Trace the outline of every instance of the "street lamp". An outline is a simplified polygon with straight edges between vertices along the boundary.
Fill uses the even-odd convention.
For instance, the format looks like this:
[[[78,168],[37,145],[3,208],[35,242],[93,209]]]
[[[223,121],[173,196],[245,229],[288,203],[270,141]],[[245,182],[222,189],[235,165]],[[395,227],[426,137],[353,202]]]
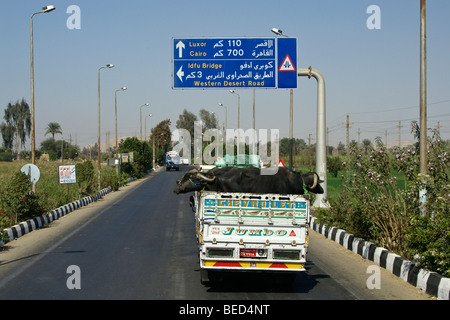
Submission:
[[[34,64],[33,41],[33,17],[38,14],[43,13],[47,13],[52,11],[56,9],[54,5],[50,5],[43,7],[41,11],[36,12],[31,15],[30,20],[30,64],[31,74],[30,78],[31,86],[31,140],[31,156],[32,164],[36,164],[35,153],[35,112],[34,89]],[[34,189],[34,183],[33,186]]]
[[[289,154],[289,166],[292,171],[293,169],[293,90],[291,87],[290,92],[290,122],[289,139],[290,143]],[[282,30],[273,27],[271,31],[277,35],[282,36],[288,38],[288,36],[284,34],[283,34]]]
[[[238,122],[237,126],[238,132],[238,153],[239,151],[240,135],[240,95],[238,94],[233,90],[229,90],[230,93],[235,94],[238,96]]]
[[[146,140],[146,131],[147,133],[146,128],[146,121],[148,117],[152,117],[152,114],[150,114],[145,117],[144,126],[144,140]]]
[[[145,106],[149,106],[149,103],[147,103],[145,104],[140,106],[140,139],[142,142],[142,108]]]
[[[98,190],[99,192],[101,187],[100,182],[100,177],[101,163],[100,152],[101,154],[100,141],[100,71],[103,69],[108,68],[112,68],[115,66],[112,64],[106,64],[108,65],[99,68],[98,71],[98,151],[98,167],[97,171],[98,185]]]
[[[118,173],[118,138],[117,119],[117,92],[119,91],[123,91],[127,90],[127,87],[123,87],[115,91],[115,147],[116,155],[115,159],[116,165],[116,173]]]
[[[281,36],[288,37],[288,36],[283,34],[282,30],[281,30],[277,28],[272,28],[271,31],[276,34]]]
[[[225,126],[226,130],[228,128],[227,121],[227,107],[221,103],[218,103],[218,105],[224,107],[226,111]],[[226,135],[225,137],[225,142],[226,140]]]

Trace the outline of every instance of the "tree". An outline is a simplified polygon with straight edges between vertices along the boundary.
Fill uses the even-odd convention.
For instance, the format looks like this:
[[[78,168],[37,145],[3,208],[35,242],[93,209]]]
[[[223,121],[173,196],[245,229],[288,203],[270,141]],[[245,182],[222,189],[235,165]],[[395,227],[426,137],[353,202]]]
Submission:
[[[130,138],[122,139],[119,144],[118,149],[119,153],[126,153],[133,152],[134,156],[134,162],[122,163],[122,171],[134,177],[141,178],[152,166],[152,154],[150,146],[147,141],[141,141],[135,137]]]
[[[194,122],[197,121],[197,116],[194,114],[184,109],[182,114],[178,116],[180,117],[179,118],[176,122],[176,128],[179,129],[185,129],[190,133],[191,139],[192,144],[194,140],[194,138],[193,140],[194,134]]]
[[[45,134],[46,135],[50,133],[52,136],[53,140],[55,140],[54,138],[55,134],[62,134],[62,130],[60,125],[56,122],[52,122],[48,123]]]
[[[17,100],[15,104],[9,102],[4,112],[4,119],[7,123],[2,123],[0,127],[1,132],[4,143],[4,147],[7,149],[12,150],[15,141],[15,145],[16,149],[15,153],[18,154],[19,142],[20,141],[22,148],[25,144],[27,136],[30,137],[31,127],[31,115],[29,106],[23,98],[21,101]]]
[[[12,148],[14,136],[14,128],[9,124],[1,123],[0,128],[1,133],[3,141],[3,147],[7,150],[12,151]]]
[[[289,155],[290,145],[290,139],[286,137],[280,140],[279,145],[279,151],[281,156],[285,156]],[[294,137],[293,142],[294,153],[297,154],[302,150],[306,148],[306,142],[302,139],[295,138]]]
[[[151,132],[150,143],[152,144],[154,138],[155,146],[156,148],[161,147],[164,151],[165,152],[169,151],[169,149],[171,146],[171,140],[172,136],[170,128],[171,122],[170,118],[165,120],[158,123],[156,127],[152,128]]]
[[[210,112],[204,109],[201,109],[199,113],[201,121],[202,121],[203,125],[203,129],[207,130],[208,129],[216,129],[218,125],[218,122],[216,117],[214,113],[210,113]]]
[[[369,149],[371,145],[371,141],[368,139],[364,139],[362,143],[363,143],[363,147],[365,151],[365,154],[367,154],[368,150]]]

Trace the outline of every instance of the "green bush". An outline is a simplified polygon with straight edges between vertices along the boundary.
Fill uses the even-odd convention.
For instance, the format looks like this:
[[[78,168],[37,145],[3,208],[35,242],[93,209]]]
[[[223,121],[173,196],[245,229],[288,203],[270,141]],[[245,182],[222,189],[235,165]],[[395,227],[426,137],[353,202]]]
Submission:
[[[120,185],[120,177],[117,173],[116,175],[115,169],[109,168],[107,168],[103,173],[102,177],[101,178],[101,188],[111,187],[112,191],[116,191],[119,189]]]
[[[94,168],[92,161],[87,161],[76,164],[77,183],[79,187],[80,193],[80,197],[90,196],[94,194],[98,191],[97,188],[97,174]]]
[[[14,158],[14,156],[12,152],[10,151],[3,151],[5,152],[0,152],[0,161],[4,161],[11,162]]]
[[[0,216],[1,214],[0,223],[5,224],[1,228],[6,228],[18,223],[43,214],[45,211],[39,201],[39,197],[31,192],[31,187],[32,183],[30,181],[29,176],[22,172],[16,172],[4,186],[1,191],[0,198],[0,209],[1,207]]]
[[[329,210],[320,210],[317,215],[319,221],[328,225],[344,229],[350,233],[373,242],[408,259],[414,260],[419,266],[446,276],[450,276],[450,240],[449,236],[450,224],[450,200],[449,169],[448,165],[449,155],[440,139],[437,130],[428,142],[428,176],[419,175],[419,152],[414,147],[399,149],[391,157],[378,137],[375,146],[370,148],[368,154],[360,154],[356,148],[350,148],[348,162],[344,163],[345,174],[342,178],[343,188]],[[426,202],[422,208],[419,202],[419,192],[426,188]],[[404,176],[404,183],[398,183],[397,178],[399,174]]]
[[[339,156],[331,156],[327,157],[327,167],[329,172],[335,177],[337,177],[340,170],[342,170],[343,166],[342,164],[343,162]]]

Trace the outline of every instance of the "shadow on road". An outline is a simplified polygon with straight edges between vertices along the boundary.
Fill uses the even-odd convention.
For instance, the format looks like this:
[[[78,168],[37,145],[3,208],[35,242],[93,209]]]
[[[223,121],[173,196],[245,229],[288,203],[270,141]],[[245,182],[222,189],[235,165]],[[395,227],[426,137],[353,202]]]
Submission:
[[[282,293],[307,293],[317,285],[320,279],[329,278],[329,276],[324,274],[309,274],[308,271],[311,267],[310,263],[306,263],[306,272],[288,273],[274,273],[240,272],[222,272],[219,274],[212,274],[210,279],[212,280],[208,287],[208,292],[231,292]],[[199,269],[195,271],[201,272]]]

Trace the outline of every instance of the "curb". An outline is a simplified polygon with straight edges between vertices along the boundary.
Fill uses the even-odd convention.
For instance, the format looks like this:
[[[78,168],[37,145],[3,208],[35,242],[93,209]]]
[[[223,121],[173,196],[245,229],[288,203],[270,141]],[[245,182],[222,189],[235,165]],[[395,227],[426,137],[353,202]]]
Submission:
[[[316,217],[311,217],[311,225],[314,230],[327,238],[360,255],[364,258],[372,261],[412,285],[431,295],[435,296],[440,300],[450,300],[450,279],[442,276],[435,272],[431,272],[417,267],[415,263],[405,259],[398,255],[390,252],[384,248],[378,246],[373,243],[364,240],[335,227],[328,228],[322,223],[318,224],[314,223]]]
[[[30,219],[13,226],[10,228],[2,230],[9,236],[9,241],[4,242],[0,241],[0,247],[9,242],[19,238],[24,235],[34,230],[41,228],[55,220],[56,220],[75,210],[87,205],[100,199],[107,194],[112,191],[111,187],[107,187],[107,188],[100,190],[96,195],[92,196],[85,197],[79,200],[74,201],[51,211],[41,216]]]

